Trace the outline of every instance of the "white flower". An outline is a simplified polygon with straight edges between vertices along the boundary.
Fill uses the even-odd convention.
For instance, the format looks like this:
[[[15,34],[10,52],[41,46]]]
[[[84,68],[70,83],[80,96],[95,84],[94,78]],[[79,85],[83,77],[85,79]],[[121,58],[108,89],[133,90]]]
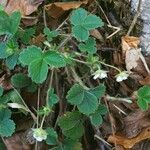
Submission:
[[[98,78],[102,79],[107,77],[107,71],[103,70],[98,70],[91,75],[95,76],[92,78],[95,80]]]
[[[116,75],[116,81],[119,82],[120,82],[127,79],[129,75],[126,71],[124,71]]]
[[[47,139],[47,132],[41,128],[35,128],[37,129],[33,129],[33,136],[36,140],[40,142]]]

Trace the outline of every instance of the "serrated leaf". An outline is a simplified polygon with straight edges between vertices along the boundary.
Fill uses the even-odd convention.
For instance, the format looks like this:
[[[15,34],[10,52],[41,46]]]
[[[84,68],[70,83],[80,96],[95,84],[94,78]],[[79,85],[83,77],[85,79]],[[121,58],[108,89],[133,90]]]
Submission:
[[[84,90],[79,84],[75,84],[75,85],[71,87],[71,88],[68,92],[67,97],[66,97],[68,102],[73,105],[78,105],[79,104],[83,101],[84,95]]]
[[[81,103],[78,105],[77,106],[80,112],[82,112],[84,114],[88,115],[92,113],[94,113],[98,106],[98,101],[96,97],[96,96],[91,93],[87,91],[85,91],[84,94],[84,98],[82,102],[83,103]]]
[[[15,34],[17,31],[20,23],[21,17],[21,13],[19,12],[13,12],[10,16],[9,20],[10,22],[10,33]]]
[[[80,8],[78,9],[77,9],[72,12],[70,20],[72,24],[76,26],[76,25],[80,25],[85,19],[87,16],[87,11],[85,9],[81,8]]]
[[[88,15],[85,19],[83,24],[82,24],[86,29],[90,30],[100,27],[102,27],[104,24],[100,18],[95,15]]]
[[[11,55],[7,50],[7,46],[6,43],[2,42],[0,44],[0,58],[2,59],[6,58]]]
[[[30,64],[28,69],[29,75],[34,82],[37,83],[41,83],[45,81],[48,73],[48,66],[46,62],[42,59],[37,59],[33,61],[32,60],[31,64]]]
[[[23,73],[19,73],[14,75],[11,77],[11,82],[14,87],[18,88],[22,88],[27,86],[31,84],[31,79],[24,74]]]
[[[58,36],[59,33],[58,32],[54,30],[55,31],[49,31],[51,30],[47,27],[44,28],[44,33],[47,37],[47,39],[49,42],[52,41],[53,38],[57,36]]]
[[[64,115],[60,118],[59,119],[58,123],[61,128],[64,135],[72,139],[76,139],[81,137],[83,135],[84,131],[84,127],[82,123],[82,118],[83,118],[80,112],[75,111],[73,112],[69,112]]]
[[[105,93],[106,89],[105,85],[101,84],[100,85],[94,88],[89,90],[89,92],[95,95],[96,97],[100,99]]]
[[[71,16],[70,19],[72,26],[73,24],[72,33],[73,35],[77,40],[82,41],[86,41],[88,39],[89,35],[89,30],[94,29],[98,27],[104,26],[103,25],[103,24],[102,20],[98,17],[94,15],[90,14],[91,15],[87,15],[87,11],[82,8],[79,8],[73,11]]]
[[[64,67],[66,65],[65,61],[62,55],[54,51],[47,51],[44,55],[44,59],[47,64],[51,67],[57,67],[55,68]]]
[[[98,126],[102,124],[103,120],[102,115],[105,115],[107,113],[107,109],[105,105],[100,104],[98,107],[98,109],[92,114],[90,116],[91,123],[95,126]]]
[[[54,93],[54,89],[49,89],[48,92],[48,105],[49,107],[53,107],[56,103],[58,103],[59,100],[57,95],[55,94]]]
[[[102,116],[100,114],[96,114],[96,112],[94,115],[90,116],[91,123],[95,126],[98,126],[102,124],[103,120]]]
[[[38,59],[42,58],[42,54],[43,56],[42,52],[41,48],[40,48],[36,46],[32,45],[33,46],[30,46],[25,49],[23,49],[23,50],[20,54],[19,61],[24,65],[28,65],[35,60]]]
[[[74,26],[72,29],[72,33],[75,38],[80,41],[86,41],[88,39],[89,35],[89,31],[83,27],[78,25],[79,26]]]
[[[0,110],[0,121],[4,120],[5,118],[8,119],[11,117],[11,111],[7,108],[3,108],[1,109]]]
[[[144,100],[139,98],[137,102],[138,106],[143,110],[145,111],[148,110],[148,103]]]
[[[150,86],[145,86],[141,87],[137,92],[138,92],[138,97],[142,98],[147,99],[150,101]]]
[[[0,134],[3,138],[5,136],[6,137],[10,136],[14,133],[15,129],[15,124],[13,120],[9,119],[5,119],[2,121],[0,121]]]
[[[57,140],[58,136],[56,132],[53,128],[48,128],[46,129],[47,135],[46,143],[49,145],[54,145],[58,144],[58,138]]]
[[[96,53],[97,50],[95,46],[96,44],[96,42],[94,38],[89,38],[86,42],[85,40],[85,44],[81,43],[80,45],[79,43],[79,49],[83,52],[89,52],[87,53],[92,54]]]

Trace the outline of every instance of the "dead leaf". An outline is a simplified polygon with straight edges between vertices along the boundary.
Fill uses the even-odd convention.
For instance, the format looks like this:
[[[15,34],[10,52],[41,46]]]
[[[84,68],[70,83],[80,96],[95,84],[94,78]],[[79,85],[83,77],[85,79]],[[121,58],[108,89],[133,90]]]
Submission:
[[[108,137],[108,142],[112,143],[116,143],[117,145],[121,145],[125,148],[131,148],[137,143],[138,143],[143,140],[150,138],[150,127],[146,127],[148,128],[143,129],[141,133],[137,136],[133,138],[128,138],[122,135],[118,135],[116,134],[115,136],[111,135]]]
[[[92,30],[90,31],[90,35],[94,37],[100,41],[104,41],[104,39],[101,34],[97,29]]]
[[[136,68],[138,64],[138,60],[140,59],[141,51],[140,47],[139,49],[132,48],[128,50],[127,49],[125,56],[125,62],[127,71],[132,71],[130,70]]]
[[[46,5],[45,4],[45,9],[49,16],[50,16],[56,19],[57,18],[58,18],[63,15],[66,11],[73,9],[79,8],[82,4],[87,4],[88,2],[88,0],[83,0],[85,1],[80,1],[66,2],[59,2],[53,3]]]
[[[20,11],[22,15],[22,16],[26,16],[29,15],[37,10],[38,6],[42,3],[43,0],[41,0],[36,3],[32,3],[32,1],[30,0],[9,0],[6,6],[5,7],[5,11],[9,14],[13,13],[15,11]],[[3,0],[1,0],[0,3],[1,5],[3,2]]]
[[[140,39],[138,37],[130,36],[125,36],[123,37],[122,38],[122,50],[124,55],[125,53],[125,52],[133,48],[136,49],[137,49],[140,42]]]

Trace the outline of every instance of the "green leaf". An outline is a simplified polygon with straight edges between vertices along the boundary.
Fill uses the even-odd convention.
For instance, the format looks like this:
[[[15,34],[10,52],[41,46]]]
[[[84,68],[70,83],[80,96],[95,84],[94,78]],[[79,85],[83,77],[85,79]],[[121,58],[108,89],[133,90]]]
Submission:
[[[88,15],[85,19],[83,24],[82,24],[86,29],[90,30],[100,27],[102,27],[104,24],[100,18],[94,15]]]
[[[28,93],[29,92],[33,93],[37,91],[38,85],[36,83],[32,82],[30,82],[32,83],[25,88],[25,89]]]
[[[21,39],[24,44],[29,44],[31,38],[31,36],[32,38],[35,33],[35,29],[33,28],[27,28],[29,29],[24,29],[26,30],[22,33],[21,33],[20,37],[21,35]]]
[[[70,104],[74,105],[78,105],[79,104],[83,101],[84,95],[84,90],[79,84],[75,84],[75,86],[74,84],[68,92],[67,96],[67,100]]]
[[[42,54],[43,56],[41,48],[37,47],[33,45],[31,46],[30,46],[23,50],[20,54],[19,61],[24,65],[28,65],[35,60],[38,59],[42,58]]]
[[[148,110],[148,103],[144,100],[139,98],[137,102],[138,106],[143,110],[145,111]]]
[[[53,38],[58,36],[59,33],[58,32],[54,30],[55,31],[49,31],[51,30],[47,27],[44,28],[44,33],[47,37],[47,39],[49,42],[53,40]]]
[[[79,26],[74,26],[72,29],[72,33],[75,38],[80,41],[84,41],[88,40],[89,35],[89,31],[82,26],[81,26],[77,25]]]
[[[0,96],[2,96],[4,91],[3,87],[1,85],[0,87]]]
[[[102,20],[98,17],[94,15],[90,14],[91,15],[87,15],[88,12],[82,8],[79,8],[73,11],[71,16],[70,19],[72,25],[73,25],[72,29],[72,33],[75,38],[80,41],[84,41],[88,40],[89,34],[89,30],[94,29],[98,27],[104,26],[103,25],[103,24]],[[95,49],[92,50],[95,51]]]
[[[91,117],[90,115],[91,122],[94,126],[98,126],[102,124],[103,123],[103,119],[101,115],[99,114],[94,113]]]
[[[19,12],[13,12],[11,15],[9,21],[10,19],[10,33],[15,34],[17,31],[20,23],[21,17],[21,13]]]
[[[150,102],[150,86],[145,86],[141,87],[137,92],[138,92],[138,97],[142,98],[143,100],[143,98],[146,99],[148,99],[146,100]]]
[[[15,129],[15,124],[13,120],[9,119],[5,119],[2,121],[0,121],[0,134],[3,138],[5,136],[6,137],[10,136],[14,133]]]
[[[11,82],[14,87],[18,88],[22,88],[27,86],[31,84],[31,79],[24,74],[23,73],[19,73],[14,75],[11,77]]]
[[[11,55],[7,50],[7,46],[6,43],[2,42],[0,44],[0,58],[2,59],[6,58]]]
[[[58,144],[58,141],[57,143],[58,139],[57,140],[58,136],[56,132],[53,128],[48,128],[46,129],[47,135],[46,143],[49,145],[54,145]]]
[[[60,118],[59,119],[58,123],[60,127],[61,128],[64,135],[72,139],[76,139],[81,137],[83,135],[84,131],[84,127],[82,123],[83,121],[82,122],[83,117],[81,113],[77,111],[73,111],[75,112],[69,112],[64,115]]]
[[[19,54],[15,54],[13,55],[12,55],[6,58],[6,63],[7,67],[11,70],[15,69],[14,68],[17,64],[19,56]]]
[[[84,94],[84,98],[81,104],[77,105],[78,108],[80,112],[82,112],[84,114],[88,115],[92,113],[94,113],[98,106],[98,101],[96,97],[96,96],[91,93],[87,91],[85,91]]]
[[[58,103],[59,100],[57,95],[55,94],[54,93],[54,89],[49,89],[48,92],[48,105],[49,107],[53,107],[56,103]]]
[[[107,113],[107,109],[105,105],[101,105],[101,103],[98,107],[98,109],[92,114],[90,116],[91,123],[95,126],[98,126],[102,124],[103,122],[102,114],[103,115],[105,115]]]
[[[80,45],[79,43],[79,49],[83,52],[89,52],[87,53],[92,54],[96,53],[97,50],[95,46],[96,44],[96,42],[94,38],[89,38],[86,42],[85,40],[85,44],[81,43]]]
[[[33,61],[32,60],[31,64],[30,64],[28,69],[29,75],[34,82],[37,83],[41,83],[45,81],[47,77],[48,71],[48,66],[46,62],[42,59],[37,59]]]
[[[15,129],[15,122],[14,124],[13,120],[10,119],[11,115],[11,111],[10,110],[6,108],[7,109],[0,109],[0,134],[2,137],[5,136],[7,137],[12,135]]]
[[[44,55],[44,59],[47,64],[51,67],[57,67],[55,68],[64,67],[66,65],[65,61],[62,55],[54,51],[47,51]]]
[[[101,84],[100,85],[94,88],[89,90],[90,93],[94,94],[97,98],[101,99],[102,96],[104,96],[106,89],[105,85]]]
[[[87,11],[85,9],[81,8],[80,8],[78,9],[77,9],[73,11],[71,16],[70,19],[71,23],[76,26],[79,25],[86,19],[87,15]]]

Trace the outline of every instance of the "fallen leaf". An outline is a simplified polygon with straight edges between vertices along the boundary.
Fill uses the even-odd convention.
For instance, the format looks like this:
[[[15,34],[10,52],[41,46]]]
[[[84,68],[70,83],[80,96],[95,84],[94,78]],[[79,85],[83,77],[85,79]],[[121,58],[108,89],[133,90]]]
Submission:
[[[37,10],[38,6],[42,3],[43,0],[41,0],[36,3],[32,3],[32,1],[30,0],[9,0],[6,6],[5,7],[5,11],[9,14],[13,13],[15,11],[20,11],[22,15],[22,16],[26,16],[29,15]],[[3,4],[3,0],[1,0],[0,3],[1,4]]]
[[[137,143],[138,143],[143,140],[150,138],[150,127],[146,127],[148,128],[143,129],[139,135],[133,138],[128,138],[122,135],[117,134],[113,136],[114,135],[110,135],[108,138],[108,142],[112,143],[116,143],[117,145],[121,145],[125,148],[131,148]]]
[[[97,29],[92,30],[90,31],[90,35],[94,37],[100,41],[104,41],[104,39],[101,34]]]
[[[127,71],[132,71],[130,70],[136,68],[138,64],[138,60],[140,59],[141,51],[140,47],[139,49],[132,48],[128,50],[127,49],[125,56],[125,62]]]
[[[88,2],[88,0],[83,0],[85,1],[80,1],[66,2],[59,2],[53,3],[46,5],[45,4],[45,9],[49,16],[50,16],[56,19],[57,18],[58,18],[63,15],[66,11],[73,9],[79,8],[82,4],[87,4]]]
[[[123,54],[127,51],[133,48],[136,49],[137,49],[140,42],[140,39],[138,37],[130,36],[126,36],[122,37],[121,41],[122,39],[122,48]]]

